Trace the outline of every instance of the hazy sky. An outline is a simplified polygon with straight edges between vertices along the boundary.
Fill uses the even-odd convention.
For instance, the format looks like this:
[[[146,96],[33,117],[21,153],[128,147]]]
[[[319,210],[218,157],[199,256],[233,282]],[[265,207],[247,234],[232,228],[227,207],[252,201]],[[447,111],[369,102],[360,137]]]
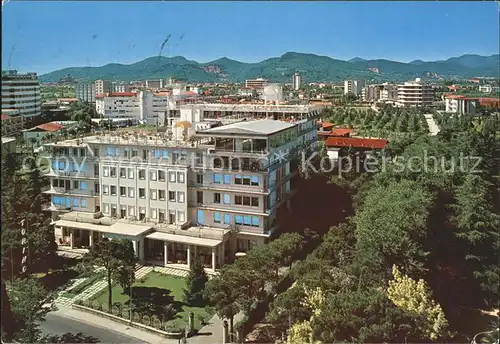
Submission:
[[[308,2],[158,2],[132,1],[125,2],[83,1],[73,2],[23,1],[10,0],[2,9],[2,67],[41,73],[72,66],[98,66],[110,63],[131,63],[159,54],[162,43],[170,34],[170,39],[163,51],[162,56],[181,55],[200,62],[207,62],[224,56],[246,62],[255,62],[291,51],[314,53],[340,59],[349,59],[357,56],[365,58],[383,58],[406,62],[417,59],[426,60],[438,60],[469,53],[489,55],[499,53],[499,6],[493,2]]]

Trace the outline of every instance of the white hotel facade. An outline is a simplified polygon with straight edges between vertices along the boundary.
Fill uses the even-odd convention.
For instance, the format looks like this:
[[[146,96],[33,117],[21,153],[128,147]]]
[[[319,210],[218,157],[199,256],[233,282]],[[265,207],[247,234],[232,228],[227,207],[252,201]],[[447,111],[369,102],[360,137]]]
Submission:
[[[298,107],[294,111],[287,109],[293,118],[252,120],[253,116],[247,111],[247,120],[197,131],[187,140],[152,134],[112,133],[47,144],[52,160],[50,176],[52,186],[45,192],[51,196],[51,201],[46,210],[51,211],[57,243],[71,249],[88,247],[102,238],[128,238],[132,240],[137,255],[141,261],[188,269],[194,256],[199,256],[206,267],[213,270],[233,260],[237,252],[244,252],[254,245],[264,243],[276,229],[289,210],[294,190],[292,179],[297,174],[297,167],[293,157],[299,148],[313,144],[316,139],[316,120],[319,115],[319,107]]]

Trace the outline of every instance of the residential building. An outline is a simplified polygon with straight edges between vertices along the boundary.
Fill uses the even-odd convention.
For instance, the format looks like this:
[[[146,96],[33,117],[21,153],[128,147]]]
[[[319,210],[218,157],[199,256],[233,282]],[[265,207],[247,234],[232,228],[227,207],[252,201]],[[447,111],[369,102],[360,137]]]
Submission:
[[[475,115],[477,106],[479,105],[479,99],[475,98],[470,98],[465,96],[457,95],[445,95],[445,111],[448,112],[460,115]]]
[[[258,79],[250,79],[245,81],[245,87],[250,88],[252,88],[258,90],[262,90],[265,85],[266,85],[268,81],[266,79],[260,78],[256,78]]]
[[[2,142],[2,147],[1,145],[2,152],[9,153],[15,153],[17,145],[16,144],[16,138],[14,137],[4,137],[3,134],[1,138]]]
[[[362,91],[362,82],[357,80],[345,80],[344,83],[344,94],[346,95],[350,93],[356,96],[360,96]]]
[[[113,90],[113,86],[111,81],[105,80],[96,80],[95,83],[95,94],[103,94],[114,91]]]
[[[147,88],[151,90],[156,90],[164,88],[166,84],[164,80],[162,79],[158,79],[160,80],[147,80],[145,81],[146,85]]]
[[[397,102],[399,106],[422,107],[428,107],[432,105],[434,93],[432,86],[425,83],[418,77],[415,81],[407,82],[397,85],[398,94],[398,98]]]
[[[165,118],[165,113],[167,109],[168,96],[154,94],[149,91],[141,91],[139,92],[115,92],[96,96],[96,109],[97,113],[105,118],[132,118],[146,124],[153,125],[157,124],[157,118]]]
[[[43,142],[45,137],[49,135],[53,135],[57,132],[65,129],[65,125],[59,123],[53,122],[43,124],[39,125],[32,128],[23,130],[23,134],[24,140],[34,147],[40,147]]]
[[[2,109],[1,120],[2,136],[15,136],[19,134],[23,128],[23,124],[24,125],[22,116],[19,115],[19,110],[13,109]]]
[[[255,97],[257,94],[255,89],[253,88],[247,87],[243,87],[239,89],[238,93],[240,96],[247,97]]]
[[[485,85],[480,85],[479,88],[479,92],[486,93],[496,93],[500,92],[500,87],[496,86],[492,86],[492,85],[487,84]]]
[[[60,245],[67,245],[71,248],[91,246],[103,238],[130,238],[133,242],[135,251],[140,260],[187,269],[195,257],[199,257],[205,266],[213,270],[225,263],[233,261],[237,252],[244,252],[254,245],[262,244],[276,229],[289,212],[291,198],[294,194],[292,179],[297,173],[298,162],[295,160],[305,133],[311,133],[306,144],[312,144],[316,139],[315,123],[318,116],[315,111],[302,112],[303,118],[292,123],[269,119],[242,121],[223,126],[198,131],[188,140],[172,140],[163,134],[143,135],[123,132],[106,134],[48,144],[46,148],[52,158],[50,177],[52,186],[45,193],[51,196],[51,203],[44,209],[51,211],[54,222],[56,242]]]
[[[129,92],[130,90],[130,85],[125,83],[113,83],[111,92],[120,93]]]
[[[292,85],[294,90],[299,90],[301,86],[302,78],[300,74],[300,73],[297,72],[293,74],[292,79]]]
[[[95,103],[96,97],[95,99],[96,93],[96,84],[92,82],[78,82],[75,87],[76,98],[81,102]]]
[[[264,85],[261,99],[264,99],[265,102],[279,102],[283,101],[283,86],[280,84],[272,83],[274,84],[268,84]]]
[[[2,78],[1,82],[2,86],[1,91],[2,111],[5,109],[14,109],[19,111],[19,115],[25,124],[41,115],[41,106],[40,83],[36,73],[27,73],[25,74],[19,73],[15,70],[2,71]]]

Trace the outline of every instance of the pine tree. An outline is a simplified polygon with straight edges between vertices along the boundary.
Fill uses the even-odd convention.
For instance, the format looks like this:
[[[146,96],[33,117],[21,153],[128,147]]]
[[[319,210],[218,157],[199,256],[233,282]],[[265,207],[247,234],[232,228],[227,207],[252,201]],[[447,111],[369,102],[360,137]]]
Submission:
[[[184,299],[187,304],[192,305],[202,305],[203,301],[203,295],[206,284],[208,280],[208,277],[199,258],[195,258],[191,264],[190,271],[187,278],[187,289],[184,290]]]

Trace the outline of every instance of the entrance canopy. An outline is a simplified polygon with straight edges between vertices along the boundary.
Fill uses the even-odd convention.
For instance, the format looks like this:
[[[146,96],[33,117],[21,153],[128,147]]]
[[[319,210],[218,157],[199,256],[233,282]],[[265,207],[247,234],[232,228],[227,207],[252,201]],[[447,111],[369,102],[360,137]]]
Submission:
[[[156,232],[146,235],[147,239],[157,240],[192,245],[210,247],[215,247],[223,242],[221,240],[209,239],[191,236],[186,236],[167,233],[161,232]]]
[[[137,225],[126,223],[121,223],[119,222],[109,226],[82,222],[62,220],[54,221],[54,225],[69,228],[82,229],[104,233],[108,233],[134,237],[139,236],[151,230],[152,228],[151,226],[143,225]]]

